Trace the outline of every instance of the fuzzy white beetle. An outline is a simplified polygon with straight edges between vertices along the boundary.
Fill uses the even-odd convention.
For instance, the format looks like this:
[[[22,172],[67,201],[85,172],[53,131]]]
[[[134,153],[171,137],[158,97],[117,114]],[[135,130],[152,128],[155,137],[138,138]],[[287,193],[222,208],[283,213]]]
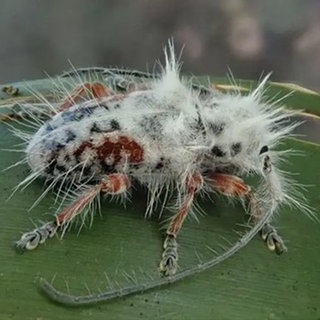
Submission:
[[[110,299],[178,280],[186,276],[212,266],[221,260],[217,259],[181,273],[176,273],[178,257],[177,246],[177,237],[187,214],[195,214],[192,209],[196,194],[213,192],[232,197],[238,197],[246,202],[248,211],[255,226],[239,242],[220,258],[224,259],[249,241],[259,230],[269,249],[281,254],[285,249],[284,243],[270,222],[279,204],[284,203],[299,203],[288,189],[289,184],[274,164],[278,163],[281,152],[275,150],[281,139],[288,136],[296,125],[288,122],[288,115],[283,108],[263,102],[263,95],[267,77],[252,93],[242,97],[239,92],[224,94],[213,89],[203,90],[180,78],[179,65],[175,59],[173,45],[169,43],[169,49],[165,52],[166,64],[160,76],[150,77],[138,84],[129,83],[121,93],[98,82],[82,84],[71,92],[53,111],[52,117],[41,125],[37,132],[27,139],[26,158],[33,173],[21,185],[28,183],[38,177],[44,177],[49,183],[49,189],[58,184],[62,187],[68,185],[67,189],[76,188],[77,194],[69,205],[57,213],[54,220],[24,234],[16,244],[18,248],[32,250],[54,235],[60,229],[63,233],[76,216],[87,214],[91,204],[102,193],[114,196],[126,195],[133,180],[147,187],[150,194],[146,214],[151,214],[160,194],[170,189],[177,197],[177,211],[172,217],[167,229],[160,269],[166,277],[152,284],[130,287],[120,291],[84,297],[73,297],[57,291],[43,279],[42,285],[53,299],[70,304],[81,304]],[[262,178],[259,187],[254,191],[241,179],[250,175],[258,175]]]

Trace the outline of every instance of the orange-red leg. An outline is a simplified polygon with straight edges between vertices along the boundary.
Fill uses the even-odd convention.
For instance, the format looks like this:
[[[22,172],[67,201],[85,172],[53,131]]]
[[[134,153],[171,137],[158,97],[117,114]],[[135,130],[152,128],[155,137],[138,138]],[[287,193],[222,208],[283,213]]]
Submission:
[[[203,179],[200,173],[195,173],[195,174],[188,176],[186,180],[186,187],[187,191],[185,197],[181,206],[177,214],[172,218],[166,233],[167,235],[163,245],[164,250],[162,255],[162,259],[160,263],[160,270],[163,274],[167,276],[172,275],[176,273],[178,258],[177,243],[176,239],[178,235],[184,221],[192,205],[195,194],[197,192],[202,188],[203,184]]]
[[[59,111],[63,111],[66,110],[74,105],[82,102],[87,100],[96,99],[98,100],[102,98],[114,95],[115,93],[110,89],[101,83],[97,82],[95,82],[91,83],[87,82],[75,88],[67,98],[63,101],[62,102],[59,108]]]
[[[53,237],[59,229],[65,229],[73,219],[84,211],[101,192],[112,195],[117,195],[126,192],[130,187],[130,182],[127,176],[123,174],[115,174],[117,173],[109,175],[98,184],[87,189],[67,207],[63,211],[56,215],[55,221],[49,222],[33,230],[22,235],[21,239],[16,243],[17,249],[22,249],[33,250],[40,244],[44,243],[49,238]]]
[[[224,195],[235,197],[235,196],[239,196],[239,197],[248,195],[251,191],[251,188],[240,178],[236,176],[227,174],[217,173],[213,173],[208,176],[207,177],[210,184],[214,189],[216,191]]]
[[[217,173],[210,173],[207,177],[209,183],[213,188],[213,189],[221,194],[228,196],[235,197],[244,197],[248,202],[249,209],[249,213],[253,221],[253,223],[257,222],[263,213],[263,209],[256,198],[250,187],[240,178],[236,176],[227,174]],[[266,243],[269,250],[274,251],[278,254],[283,253],[286,249],[285,245],[282,239],[278,234],[275,228],[271,224],[267,223],[261,230],[261,237]]]
[[[57,111],[60,112],[67,110],[73,106],[82,102],[94,99],[98,101],[98,102],[104,98],[110,97],[115,100],[120,101],[124,98],[124,94],[118,93],[115,92],[103,84],[99,82],[86,82],[74,88],[72,92],[65,98],[62,101]],[[47,112],[37,112],[31,109],[28,113],[21,111],[17,112],[7,115],[0,116],[0,120],[4,121],[15,120],[30,116],[32,113],[35,117],[48,116]],[[127,93],[139,90],[148,90],[147,86],[143,84],[137,84],[133,83],[128,88]],[[54,115],[55,113],[49,111],[49,117]]]

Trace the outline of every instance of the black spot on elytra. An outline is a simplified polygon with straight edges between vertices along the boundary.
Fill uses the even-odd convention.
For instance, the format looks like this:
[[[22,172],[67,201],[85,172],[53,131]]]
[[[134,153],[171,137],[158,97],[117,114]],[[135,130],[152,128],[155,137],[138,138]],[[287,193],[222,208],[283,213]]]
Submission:
[[[98,108],[98,106],[89,106],[91,107],[86,107],[78,108],[74,110],[65,111],[61,113],[61,116],[65,123],[69,122],[78,121],[79,121],[85,117],[89,117],[94,111],[94,110]]]
[[[130,164],[129,167],[130,165],[130,169],[136,170],[141,168],[141,163],[138,163],[134,164]]]
[[[219,157],[223,157],[227,154],[218,146],[214,146],[211,150],[211,152],[214,156]]]
[[[164,166],[164,159],[162,156],[157,163],[154,168],[157,170],[159,170],[163,168]]]
[[[211,130],[214,134],[218,136],[219,135],[223,132],[225,127],[225,123],[209,123],[209,130]]]
[[[58,152],[62,149],[65,148],[65,144],[63,144],[53,139],[49,139],[45,141],[45,147],[46,149],[54,152]]]
[[[260,155],[269,151],[269,149],[267,145],[266,145],[261,148],[259,153]]]
[[[72,111],[64,111],[61,115],[61,116],[65,123],[73,121],[77,121],[81,120],[84,116],[84,114],[78,112]]]
[[[112,119],[109,124],[110,128],[106,129],[108,128],[102,129],[95,121],[92,125],[90,129],[90,132],[93,133],[110,132],[111,131],[119,130],[121,129],[120,125],[118,121],[114,119]]]
[[[120,125],[118,121],[114,119],[113,118],[110,122],[111,129],[114,130],[119,130],[121,129]]]
[[[142,120],[140,122],[140,126],[145,129],[145,130],[150,136],[154,138],[158,138],[159,132],[161,132],[162,125],[161,124],[157,116],[151,117],[144,116]]]
[[[58,163],[55,167],[55,170],[57,170],[61,172],[66,172],[66,167],[62,165],[58,165]]]
[[[67,130],[66,133],[66,143],[68,143],[75,140],[76,136],[76,135],[73,131],[69,130]]]
[[[47,126],[46,124],[45,129],[46,133],[48,133],[54,130],[54,127],[49,123],[47,123]]]
[[[52,159],[54,160],[51,160],[47,167],[45,169],[45,173],[49,175],[53,175],[55,169],[57,164],[57,160],[56,159]]]
[[[82,169],[84,170],[81,170],[81,173],[83,177],[86,177],[91,176],[91,178],[93,174],[92,169],[90,166],[87,166]]]
[[[105,104],[104,104],[99,105],[105,109],[105,110],[109,111],[110,110],[109,106]]]
[[[163,162],[158,162],[155,167],[156,170],[159,170],[163,168],[164,166]]]
[[[92,133],[96,132],[97,133],[101,133],[102,131],[102,129],[98,126],[96,122],[94,122],[90,129],[91,134]]]
[[[242,149],[242,146],[240,142],[232,144],[231,149],[231,155],[234,156],[240,153]]]
[[[64,157],[64,162],[66,162],[66,163],[70,162],[71,159],[69,155],[67,153]]]

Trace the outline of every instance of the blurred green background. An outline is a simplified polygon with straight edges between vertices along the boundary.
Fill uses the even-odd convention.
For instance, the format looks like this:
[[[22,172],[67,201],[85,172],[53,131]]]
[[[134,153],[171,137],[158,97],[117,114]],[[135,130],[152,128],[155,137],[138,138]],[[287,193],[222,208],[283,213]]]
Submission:
[[[183,70],[190,73],[224,76],[230,67],[236,78],[258,79],[262,73],[273,71],[272,80],[277,81],[294,81],[311,88],[320,89],[320,2],[316,0],[254,0],[250,1],[240,0],[151,0],[121,0],[99,0],[87,1],[83,0],[53,1],[29,0],[0,0],[0,83],[41,78],[44,70],[52,75],[59,73],[64,69],[69,69],[68,58],[76,67],[89,66],[114,66],[152,70],[156,59],[162,58],[162,49],[168,38],[174,37],[178,50],[183,46]]]

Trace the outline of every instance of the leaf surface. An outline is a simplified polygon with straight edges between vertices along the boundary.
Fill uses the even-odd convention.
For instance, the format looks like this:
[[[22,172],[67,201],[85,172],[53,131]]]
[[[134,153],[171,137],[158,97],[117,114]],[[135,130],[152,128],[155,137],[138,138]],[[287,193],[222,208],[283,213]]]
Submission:
[[[258,237],[236,255],[211,270],[161,289],[90,307],[73,309],[54,304],[37,290],[39,276],[49,279],[55,278],[54,284],[60,289],[75,294],[85,294],[105,289],[109,278],[114,287],[128,284],[122,274],[124,270],[141,281],[152,281],[149,277],[158,278],[157,270],[162,248],[162,235],[159,231],[159,218],[144,219],[146,196],[142,190],[136,190],[132,196],[132,200],[125,209],[119,204],[105,201],[102,206],[102,217],[97,215],[91,228],[84,228],[79,236],[77,229],[73,229],[61,240],[53,239],[37,250],[20,255],[13,250],[13,242],[24,232],[33,228],[33,222],[46,221],[53,209],[54,195],[49,193],[42,202],[30,212],[27,211],[43,190],[43,182],[36,181],[23,191],[16,193],[10,201],[6,201],[15,186],[26,176],[27,167],[23,165],[1,173],[0,184],[0,213],[2,218],[0,237],[0,319],[7,319],[219,319],[316,319],[320,317],[320,256],[319,252],[320,234],[319,225],[297,210],[282,208],[276,223],[281,234],[287,241],[289,252],[281,257],[269,252]],[[238,223],[244,223],[243,211],[240,206],[230,206],[227,202],[219,200],[213,203],[206,201],[201,203],[207,215],[199,217],[199,223],[187,221],[179,238],[181,269],[212,257],[212,253],[206,247],[218,249],[220,245],[225,245],[224,238],[233,240],[237,237],[233,230]],[[305,195],[317,214],[320,210],[319,180],[320,146],[288,138],[284,147],[301,151],[303,156],[294,156],[286,166],[287,171],[299,173],[295,178],[299,183],[308,186]],[[320,98],[318,94],[299,89],[284,101],[287,107],[307,110],[315,114],[320,114]],[[4,169],[21,159],[20,153],[3,151],[20,142],[11,134],[5,125],[0,124],[0,169]],[[0,105],[8,105],[14,100],[31,96],[22,83],[12,85],[19,90],[19,95],[14,97],[5,92],[1,92]],[[52,83],[48,80],[31,81],[32,88],[50,97]],[[271,97],[277,92],[277,98],[292,91],[292,87],[282,84],[271,83],[271,88],[266,94]],[[241,86],[248,88],[255,87],[253,82],[241,81]],[[223,85],[227,81],[216,79],[214,84]]]

